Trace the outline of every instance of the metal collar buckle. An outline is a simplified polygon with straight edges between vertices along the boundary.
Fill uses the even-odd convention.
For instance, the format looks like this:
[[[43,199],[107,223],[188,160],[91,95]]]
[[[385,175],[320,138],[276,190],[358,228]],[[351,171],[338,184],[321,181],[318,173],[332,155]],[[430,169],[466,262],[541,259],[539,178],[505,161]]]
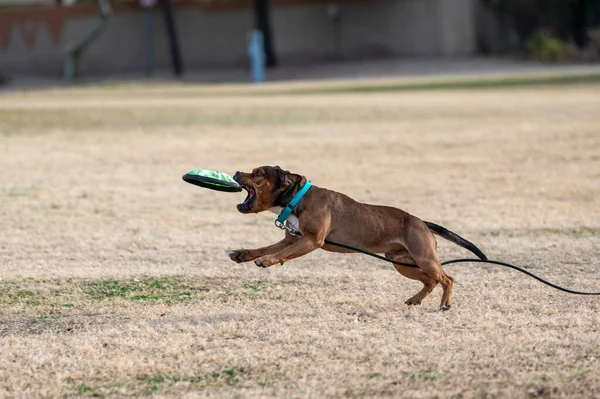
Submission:
[[[286,224],[279,222],[279,220],[275,220],[275,226],[281,229],[285,229],[286,230],[291,234],[295,236],[300,237],[302,236],[302,233],[299,231],[286,225]]]
[[[281,222],[277,219],[276,219],[274,223],[275,223],[275,226],[281,229],[284,229],[288,226],[285,226],[285,224]]]

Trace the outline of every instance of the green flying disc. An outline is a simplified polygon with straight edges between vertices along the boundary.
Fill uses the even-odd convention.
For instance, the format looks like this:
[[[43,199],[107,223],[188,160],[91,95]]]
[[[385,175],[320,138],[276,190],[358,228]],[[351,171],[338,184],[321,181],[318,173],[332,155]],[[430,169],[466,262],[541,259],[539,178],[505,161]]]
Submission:
[[[183,180],[189,183],[213,190],[228,192],[237,192],[242,191],[242,187],[228,174],[211,170],[197,169],[189,172],[181,177]]]

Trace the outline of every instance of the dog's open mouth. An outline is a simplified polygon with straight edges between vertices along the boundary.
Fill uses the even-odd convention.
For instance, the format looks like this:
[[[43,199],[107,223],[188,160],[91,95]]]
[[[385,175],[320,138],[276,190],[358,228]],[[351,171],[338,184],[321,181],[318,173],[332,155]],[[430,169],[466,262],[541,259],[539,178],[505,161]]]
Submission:
[[[250,212],[250,208],[253,200],[254,200],[255,196],[255,191],[253,187],[249,185],[247,185],[241,184],[242,188],[244,188],[247,192],[248,193],[246,199],[241,203],[237,205],[238,211],[243,212]]]

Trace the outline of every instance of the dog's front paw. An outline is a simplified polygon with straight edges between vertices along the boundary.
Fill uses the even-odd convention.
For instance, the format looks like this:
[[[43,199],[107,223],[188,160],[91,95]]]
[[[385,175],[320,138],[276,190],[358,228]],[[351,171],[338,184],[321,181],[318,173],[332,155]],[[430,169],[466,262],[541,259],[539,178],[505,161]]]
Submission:
[[[279,263],[274,257],[270,256],[264,256],[259,258],[254,261],[255,265],[262,268],[266,268],[271,266],[277,263]]]
[[[247,262],[253,260],[250,255],[249,251],[244,249],[240,249],[238,250],[230,251],[229,256],[231,260],[237,263]]]
[[[414,306],[421,305],[421,301],[416,299],[413,297],[412,297],[405,301],[406,306],[407,305],[410,306]]]

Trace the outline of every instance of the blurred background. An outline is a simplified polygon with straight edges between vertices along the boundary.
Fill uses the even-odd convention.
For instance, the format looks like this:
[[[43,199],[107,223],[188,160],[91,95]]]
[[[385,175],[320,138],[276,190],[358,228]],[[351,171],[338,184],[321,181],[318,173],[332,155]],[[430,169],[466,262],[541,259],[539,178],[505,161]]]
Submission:
[[[117,79],[176,78],[208,82],[235,82],[396,75],[492,70],[544,64],[597,63],[600,58],[600,0],[225,0],[0,0],[0,80],[6,84],[64,83],[90,80]],[[255,68],[267,66],[266,73]]]

